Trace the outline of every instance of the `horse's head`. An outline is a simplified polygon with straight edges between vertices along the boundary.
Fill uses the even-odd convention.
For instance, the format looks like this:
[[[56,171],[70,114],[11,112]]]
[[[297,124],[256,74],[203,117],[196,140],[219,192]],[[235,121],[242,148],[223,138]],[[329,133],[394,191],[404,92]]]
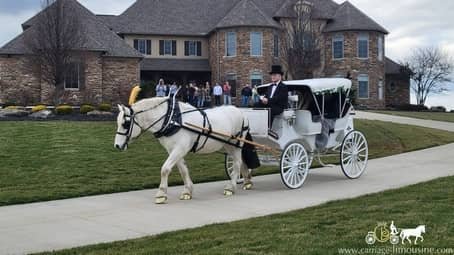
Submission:
[[[118,105],[119,113],[117,119],[117,133],[115,139],[114,147],[122,151],[127,150],[129,142],[133,139],[140,135],[141,131],[140,127],[137,124],[132,108],[127,107],[122,105]]]
[[[419,227],[421,231],[421,233],[426,233],[426,230],[425,225],[423,225],[419,226]]]

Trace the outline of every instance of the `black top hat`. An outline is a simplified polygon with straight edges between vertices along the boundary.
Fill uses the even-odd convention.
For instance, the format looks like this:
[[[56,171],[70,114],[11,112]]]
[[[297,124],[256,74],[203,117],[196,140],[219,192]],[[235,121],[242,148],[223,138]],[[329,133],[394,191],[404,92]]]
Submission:
[[[282,70],[282,66],[278,65],[274,65],[273,64],[272,69],[269,74],[279,74],[283,75],[284,74]]]

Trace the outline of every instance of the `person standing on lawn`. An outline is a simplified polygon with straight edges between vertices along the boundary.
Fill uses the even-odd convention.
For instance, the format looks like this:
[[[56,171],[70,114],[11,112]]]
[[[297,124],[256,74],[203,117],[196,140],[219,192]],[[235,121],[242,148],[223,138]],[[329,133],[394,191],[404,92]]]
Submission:
[[[217,82],[213,89],[213,94],[215,98],[215,106],[220,106],[221,104],[221,97],[223,93],[223,91],[222,86],[218,83]]]
[[[159,82],[156,87],[156,96],[159,97],[165,97],[167,93],[167,86],[165,84],[163,79],[160,79]]]
[[[252,95],[252,91],[250,86],[248,85],[250,84],[246,84],[243,88],[241,92],[242,98],[242,107],[248,107],[249,105],[249,100]]]
[[[224,99],[224,105],[231,105],[232,101],[231,103],[231,87],[228,81],[226,81],[223,87]]]
[[[173,82],[173,83],[170,87],[169,92],[169,96],[172,97],[175,95],[178,89],[178,87],[176,83],[177,82]]]
[[[258,103],[259,103],[260,99],[259,92],[258,94],[258,89],[256,85],[254,85],[252,89],[252,94],[254,105]]]

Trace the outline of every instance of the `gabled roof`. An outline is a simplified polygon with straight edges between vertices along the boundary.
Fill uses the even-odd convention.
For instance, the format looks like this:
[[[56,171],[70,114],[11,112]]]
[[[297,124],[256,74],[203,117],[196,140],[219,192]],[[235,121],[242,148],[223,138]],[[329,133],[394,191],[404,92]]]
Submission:
[[[86,35],[86,39],[83,45],[76,46],[77,50],[100,51],[105,52],[105,56],[142,58],[143,56],[129,45],[115,33],[109,29],[109,27],[95,15],[75,0],[57,0],[60,1],[64,1],[65,6],[75,13],[81,21],[82,34]],[[26,45],[25,40],[26,36],[40,36],[38,35],[33,35],[37,33],[35,26],[34,25],[40,18],[44,18],[44,12],[51,10],[48,8],[55,8],[54,3],[24,23],[23,27],[26,28],[24,32],[1,48],[0,49],[0,54],[25,54],[30,53]]]
[[[219,21],[237,4],[238,0],[145,0],[138,0],[120,16],[116,24],[113,24],[114,30],[122,34],[144,34],[167,35],[179,35],[204,36],[211,32]]]
[[[332,21],[325,27],[325,32],[352,31],[350,30],[369,31],[376,31],[388,34],[388,31],[360,10],[350,3],[351,2],[346,1],[339,7],[334,16]]]
[[[279,28],[280,26],[278,23],[266,14],[255,4],[253,0],[240,0],[225,16],[218,24],[217,22],[216,28],[222,28],[244,26],[250,26],[273,27]]]
[[[312,4],[312,14],[314,19],[332,19],[336,11],[339,7],[339,5],[331,0],[304,0]],[[295,17],[294,7],[298,0],[286,0],[284,3],[274,15],[274,17],[282,18],[283,17]]]
[[[402,66],[391,59],[387,57],[385,59],[385,73],[388,74],[401,74],[402,72]]]

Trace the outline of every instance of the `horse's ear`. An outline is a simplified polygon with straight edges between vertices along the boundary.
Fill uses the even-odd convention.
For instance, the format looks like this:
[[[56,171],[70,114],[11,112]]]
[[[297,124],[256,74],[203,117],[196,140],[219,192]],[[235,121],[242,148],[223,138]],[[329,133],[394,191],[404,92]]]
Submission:
[[[125,112],[124,111],[123,105],[118,104],[117,106],[119,111],[121,112]]]

